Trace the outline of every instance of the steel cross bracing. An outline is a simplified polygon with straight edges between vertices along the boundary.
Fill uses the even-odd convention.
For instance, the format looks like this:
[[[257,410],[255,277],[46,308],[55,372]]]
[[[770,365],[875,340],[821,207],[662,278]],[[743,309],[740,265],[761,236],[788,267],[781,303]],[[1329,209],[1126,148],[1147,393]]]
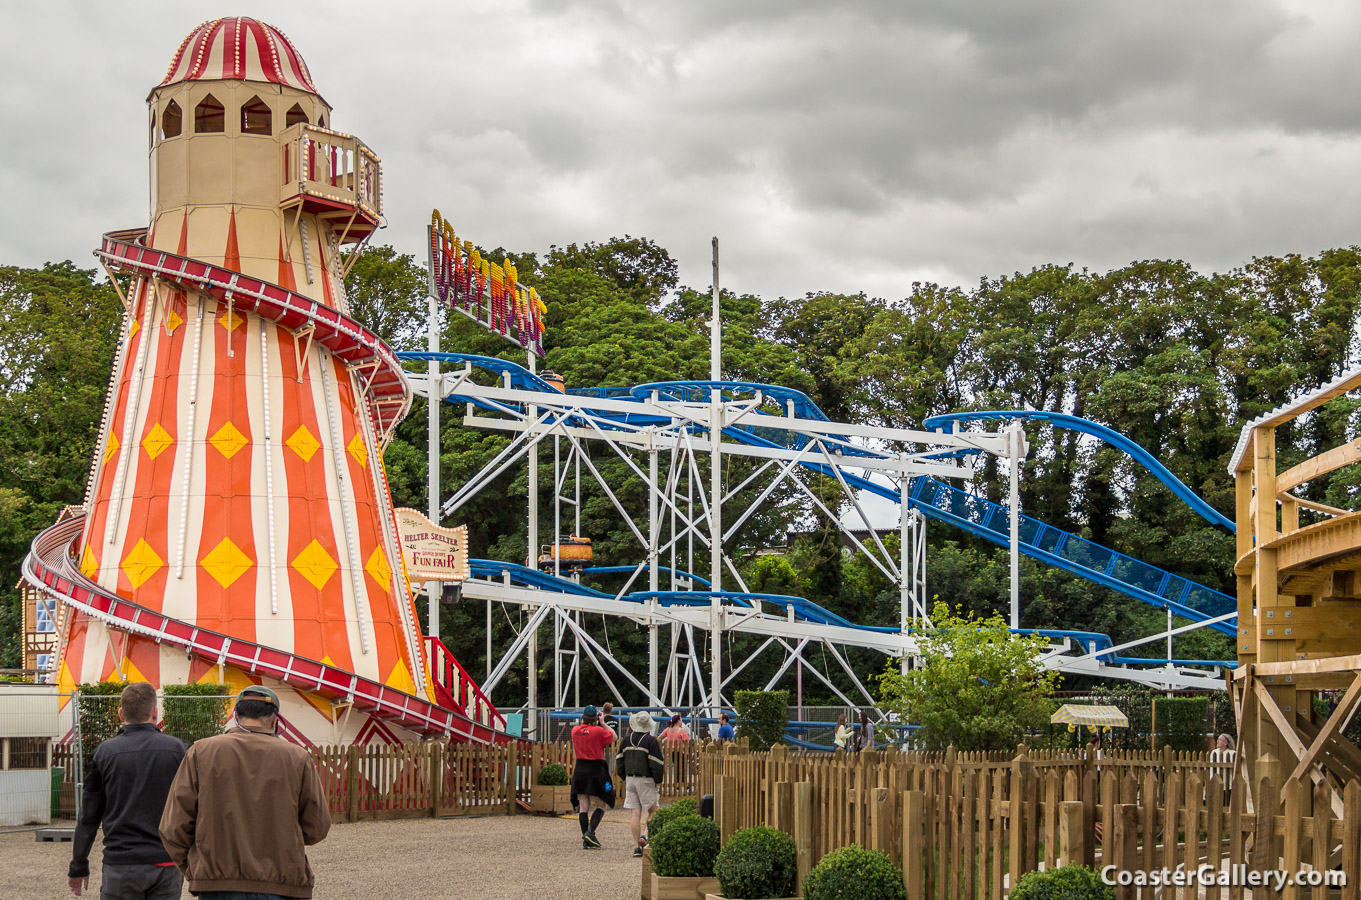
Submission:
[[[463,595],[532,612],[483,685],[488,695],[521,658],[531,664],[538,627],[553,622],[553,706],[578,705],[582,658],[594,667],[622,705],[632,697],[656,706],[693,707],[697,695],[712,707],[725,700],[706,689],[700,642],[732,632],[765,636],[756,652],[728,661],[733,670],[720,680],[725,687],[757,657],[772,647],[784,656],[776,681],[796,662],[849,704],[874,701],[837,647],[858,647],[906,659],[917,651],[908,624],[929,621],[925,590],[925,520],[910,497],[912,484],[972,475],[972,459],[982,451],[1005,457],[1012,437],[1005,433],[950,434],[832,423],[799,392],[764,385],[692,382],[562,393],[527,370],[504,360],[449,354],[404,354],[404,358],[453,362],[463,369],[438,375],[439,393],[446,401],[466,405],[465,425],[508,432],[512,440],[486,466],[443,503],[442,513],[449,517],[502,474],[514,468],[550,440],[554,450],[553,535],[563,536],[564,509],[580,534],[580,498],[583,479],[608,500],[638,544],[640,563],[622,568],[622,586],[612,595],[591,591],[565,579],[506,564],[496,573],[483,568],[463,587]],[[901,615],[898,629],[866,628],[837,618],[802,598],[753,600],[732,558],[720,552],[718,570],[739,589],[732,593],[693,591],[704,580],[690,574],[716,547],[727,547],[763,505],[792,498],[836,521],[849,543],[900,589]],[[1213,664],[1144,666],[1153,661],[1119,658],[1105,635],[1052,630],[1045,665],[1078,673],[1120,678],[1166,688],[1223,687]],[[649,668],[645,684],[639,673],[626,672],[580,625],[583,614],[632,621],[649,632]],[[709,424],[716,421],[723,436],[719,456],[751,460],[751,474],[720,493],[717,516],[701,470],[713,452]],[[646,510],[632,510],[588,454],[587,445],[610,450],[647,490]],[[866,489],[898,500],[902,512],[898,555],[889,552],[861,503]],[[829,651],[847,693],[811,662],[809,647]],[[834,503],[804,480],[808,472],[828,477],[840,491]],[[408,372],[415,393],[429,397],[431,377]],[[670,629],[668,645],[659,647],[658,630]],[[663,574],[673,591],[658,591]],[[479,384],[489,371],[498,384]]]

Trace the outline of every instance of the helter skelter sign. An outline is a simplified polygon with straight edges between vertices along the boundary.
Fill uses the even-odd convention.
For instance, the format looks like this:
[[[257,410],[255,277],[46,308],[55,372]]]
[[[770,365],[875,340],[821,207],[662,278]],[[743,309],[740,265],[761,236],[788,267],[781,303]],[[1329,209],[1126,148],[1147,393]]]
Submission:
[[[438,300],[512,342],[541,357],[545,355],[543,343],[543,316],[547,308],[535,290],[518,285],[515,267],[508,259],[501,265],[483,258],[470,241],[460,240],[449,223],[434,209],[429,230],[430,253],[429,258],[430,291]]]

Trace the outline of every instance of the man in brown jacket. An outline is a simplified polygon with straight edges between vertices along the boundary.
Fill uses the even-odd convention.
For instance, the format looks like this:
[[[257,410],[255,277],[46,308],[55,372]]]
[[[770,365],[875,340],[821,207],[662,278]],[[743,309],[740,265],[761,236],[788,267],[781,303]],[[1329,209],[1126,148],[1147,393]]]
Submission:
[[[277,737],[279,701],[274,691],[260,685],[241,690],[235,705],[235,723],[225,734],[198,741],[189,749],[172,785],[158,829],[167,852],[201,900],[248,894],[254,898],[312,898],[314,879],[303,848],[325,839],[331,823],[320,779],[306,750]]]

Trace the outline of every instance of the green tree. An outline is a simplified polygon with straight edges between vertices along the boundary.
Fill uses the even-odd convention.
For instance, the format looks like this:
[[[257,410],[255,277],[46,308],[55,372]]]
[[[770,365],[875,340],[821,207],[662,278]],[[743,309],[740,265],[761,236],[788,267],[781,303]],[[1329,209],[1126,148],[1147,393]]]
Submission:
[[[18,583],[20,564],[34,536],[53,522],[63,506],[82,503],[123,311],[117,296],[107,281],[97,281],[93,270],[78,269],[69,261],[32,269],[0,266],[0,599],[0,666],[17,666],[20,660]]]
[[[877,678],[883,706],[907,722],[921,726],[916,738],[926,749],[995,750],[1014,748],[1029,731],[1046,725],[1057,674],[1043,669],[1036,660],[1047,644],[1042,637],[1011,635],[1000,615],[981,618],[969,614],[955,615],[944,603],[936,603],[933,612],[934,626],[917,634],[923,664],[902,674],[894,662]]]

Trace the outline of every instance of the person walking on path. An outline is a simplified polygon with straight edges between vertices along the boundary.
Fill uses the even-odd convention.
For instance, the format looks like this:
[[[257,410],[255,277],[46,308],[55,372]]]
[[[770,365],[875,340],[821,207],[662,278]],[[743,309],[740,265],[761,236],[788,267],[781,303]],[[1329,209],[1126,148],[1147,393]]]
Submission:
[[[847,718],[845,714],[838,715],[834,737],[834,742],[835,748],[844,751],[850,751],[849,743],[852,736],[852,731],[847,726]]]
[[[156,830],[168,793],[186,750],[181,740],[161,733],[156,724],[156,691],[149,683],[137,682],[123,688],[117,712],[122,725],[115,736],[102,742],[94,752],[83,785],[83,795],[68,872],[68,888],[78,897],[89,887],[89,856],[96,832],[103,827],[101,900],[179,900],[183,881]]]
[[[720,714],[720,725],[718,731],[716,740],[720,743],[734,740],[735,734],[734,729],[730,722],[729,714],[725,712]]]
[[[647,841],[643,834],[644,810],[648,820],[659,808],[659,786],[664,779],[665,765],[660,743],[651,733],[654,725],[651,715],[645,711],[638,711],[629,718],[630,731],[622,740],[616,759],[616,775],[624,779],[626,788],[624,808],[631,813],[630,826],[635,845],[633,855],[640,858]]]
[[[609,767],[605,760],[605,751],[615,740],[615,732],[599,724],[599,714],[594,706],[586,706],[582,712],[582,723],[573,728],[571,734],[575,760],[571,786],[571,804],[578,809],[584,849],[601,849],[601,844],[596,835],[596,831],[606,809],[613,809],[615,804],[615,788],[611,780]]]
[[[175,778],[160,823],[160,835],[172,859],[189,881],[189,890],[203,900],[312,898],[315,879],[304,850],[326,838],[332,821],[321,782],[308,751],[277,736],[279,700],[273,689],[250,685],[237,695],[234,724],[224,734],[198,741],[190,748]]]

